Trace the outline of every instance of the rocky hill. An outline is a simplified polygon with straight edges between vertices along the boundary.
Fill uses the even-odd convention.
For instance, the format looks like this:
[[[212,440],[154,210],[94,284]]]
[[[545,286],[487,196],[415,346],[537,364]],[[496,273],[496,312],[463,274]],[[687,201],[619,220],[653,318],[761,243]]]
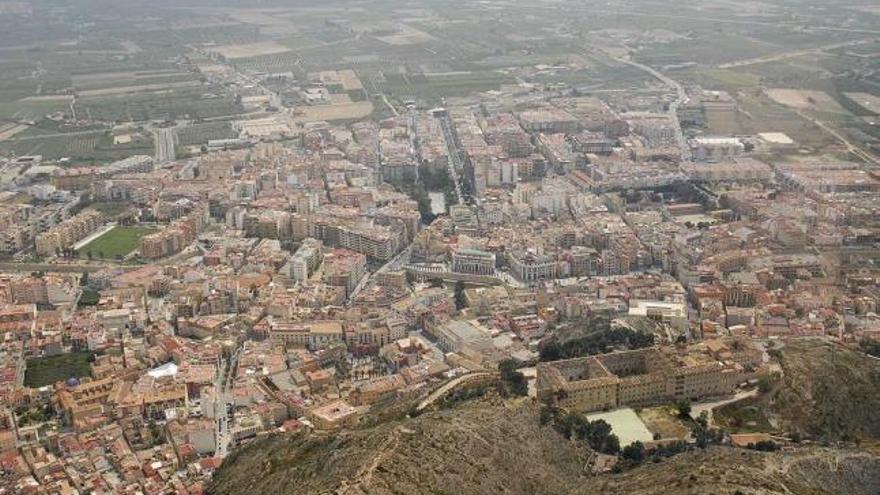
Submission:
[[[880,439],[880,380],[880,361],[863,353],[847,349],[830,343],[813,340],[787,342],[781,353],[781,363],[784,373],[782,382],[773,396],[770,407],[772,413],[779,418],[780,427],[785,430],[801,432],[807,436],[829,441],[850,440]]]
[[[722,447],[685,453],[657,463],[648,463],[620,474],[593,476],[583,470],[590,452],[582,445],[562,439],[552,428],[539,426],[537,405],[526,399],[504,401],[497,398],[482,398],[445,410],[427,413],[416,418],[396,420],[335,435],[297,434],[268,436],[230,456],[217,473],[208,491],[215,495],[247,495],[264,492],[282,495],[315,494],[507,494],[511,495],[620,493],[637,494],[790,494],[821,495],[839,493],[866,495],[880,493],[880,458],[862,452],[800,447],[794,450],[765,453]]]
[[[310,435],[274,436],[263,440],[231,457],[216,476],[211,492],[217,494],[272,493],[284,494],[349,493],[446,493],[454,487],[471,487],[458,493],[562,493],[570,491],[583,469],[589,451],[572,443],[562,444],[554,431],[539,426],[535,407],[525,402],[504,402],[499,399],[484,399],[464,404],[457,408],[424,414],[418,418],[390,422],[373,427],[346,432],[334,436]]]

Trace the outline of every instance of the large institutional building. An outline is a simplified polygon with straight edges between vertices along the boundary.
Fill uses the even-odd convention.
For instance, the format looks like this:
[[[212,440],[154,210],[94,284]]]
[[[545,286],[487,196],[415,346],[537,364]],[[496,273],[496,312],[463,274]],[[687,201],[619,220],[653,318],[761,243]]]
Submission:
[[[643,406],[683,399],[695,399],[732,393],[737,384],[749,376],[749,369],[760,365],[761,353],[747,344],[734,350],[723,344],[717,343],[713,346],[706,345],[683,354],[671,349],[653,348],[621,352],[542,363],[537,366],[537,392],[539,399],[556,401],[560,406],[586,412],[611,409],[624,406]]]

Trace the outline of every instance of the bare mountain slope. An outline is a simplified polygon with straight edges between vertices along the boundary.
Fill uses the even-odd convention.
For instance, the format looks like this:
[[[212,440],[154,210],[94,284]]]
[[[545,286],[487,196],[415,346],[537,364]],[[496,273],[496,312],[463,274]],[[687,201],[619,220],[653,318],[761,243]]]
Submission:
[[[880,360],[830,343],[810,340],[789,342],[783,349],[781,362],[784,373],[782,383],[771,402],[771,412],[780,419],[780,426],[784,429],[803,432],[809,436],[825,440],[880,439]]]
[[[793,451],[762,453],[723,447],[683,454],[656,464],[650,463],[624,473],[594,477],[583,471],[589,451],[582,446],[562,439],[551,428],[538,426],[537,406],[526,399],[516,402],[487,397],[455,408],[334,435],[272,435],[232,455],[217,473],[209,490],[214,495],[249,495],[257,492],[284,495],[333,493],[338,494],[508,494],[512,495],[621,493],[636,494],[690,493],[695,494],[743,494],[872,495],[880,492],[880,459],[862,452],[803,447]]]

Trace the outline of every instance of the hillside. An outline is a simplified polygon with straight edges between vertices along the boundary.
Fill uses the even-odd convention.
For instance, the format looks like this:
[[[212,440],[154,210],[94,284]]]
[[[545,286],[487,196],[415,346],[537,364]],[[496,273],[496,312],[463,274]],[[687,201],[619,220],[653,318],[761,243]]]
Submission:
[[[880,493],[880,458],[864,452],[811,448],[799,448],[795,450],[765,453],[726,447],[713,447],[703,451],[688,452],[657,464],[648,464],[621,474],[595,477],[580,493],[624,493],[636,495],[664,495],[670,493],[700,495],[732,494],[767,495],[796,494],[801,495],[830,495],[834,494],[865,495]]]
[[[594,477],[582,470],[589,451],[581,446],[562,440],[551,428],[538,426],[537,406],[527,400],[503,402],[495,397],[468,402],[460,407],[334,435],[272,435],[231,455],[217,473],[208,491],[215,495],[243,495],[262,492],[283,495],[332,493],[345,494],[403,494],[444,493],[469,495],[496,494],[624,493],[641,494],[689,493],[694,494],[744,493],[762,495],[790,493],[823,495],[843,492],[852,495],[868,495],[880,492],[880,458],[853,451],[838,451],[806,447],[789,452],[762,453],[723,447],[683,454],[656,464],[650,463],[624,473]]]
[[[502,402],[498,399],[484,399],[462,405],[454,409],[428,413],[413,419],[386,423],[375,427],[345,432],[335,436],[272,436],[232,456],[216,476],[211,492],[217,494],[245,494],[258,487],[257,493],[300,494],[328,493],[341,489],[343,493],[446,493],[453,487],[469,487],[458,493],[554,494],[571,491],[580,477],[588,451],[571,443],[561,443],[555,432],[538,424],[536,407],[529,403]]]
[[[824,440],[880,439],[880,375],[880,361],[864,354],[827,343],[816,341],[794,341],[786,344],[781,353],[781,363],[784,373],[781,385],[772,400],[770,410],[778,418],[782,429],[801,432],[809,436]]]

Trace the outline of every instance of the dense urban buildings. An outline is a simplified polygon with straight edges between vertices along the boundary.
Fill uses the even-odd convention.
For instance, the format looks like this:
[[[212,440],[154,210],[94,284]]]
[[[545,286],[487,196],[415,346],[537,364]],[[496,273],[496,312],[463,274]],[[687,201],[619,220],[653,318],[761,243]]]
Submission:
[[[876,28],[860,18],[878,15],[868,7],[820,9],[830,24],[774,4],[740,5],[734,22],[727,3],[711,16],[689,5],[674,16],[637,2],[629,14],[561,2],[558,7],[465,1],[458,7],[365,4],[354,8],[183,3],[173,10],[124,2],[119,11],[36,2],[0,2],[0,489],[0,494],[203,494],[229,455],[275,434],[332,437],[353,428],[454,407],[482,396],[505,405],[528,404],[538,432],[559,435],[559,417],[588,423],[564,437],[590,453],[589,470],[634,469],[625,447],[672,455],[705,440],[706,430],[729,428],[716,443],[753,445],[737,435],[752,428],[797,450],[799,435],[762,416],[715,422],[710,413],[733,403],[758,409],[774,402],[789,343],[810,341],[864,354],[880,342],[880,160],[877,156]],[[621,415],[633,420],[647,435],[614,449],[588,444],[583,428]],[[750,48],[735,57],[715,43],[720,31]],[[402,427],[388,429],[391,440],[414,434]],[[607,424],[621,438],[634,429]],[[841,20],[838,10],[860,13]]]

